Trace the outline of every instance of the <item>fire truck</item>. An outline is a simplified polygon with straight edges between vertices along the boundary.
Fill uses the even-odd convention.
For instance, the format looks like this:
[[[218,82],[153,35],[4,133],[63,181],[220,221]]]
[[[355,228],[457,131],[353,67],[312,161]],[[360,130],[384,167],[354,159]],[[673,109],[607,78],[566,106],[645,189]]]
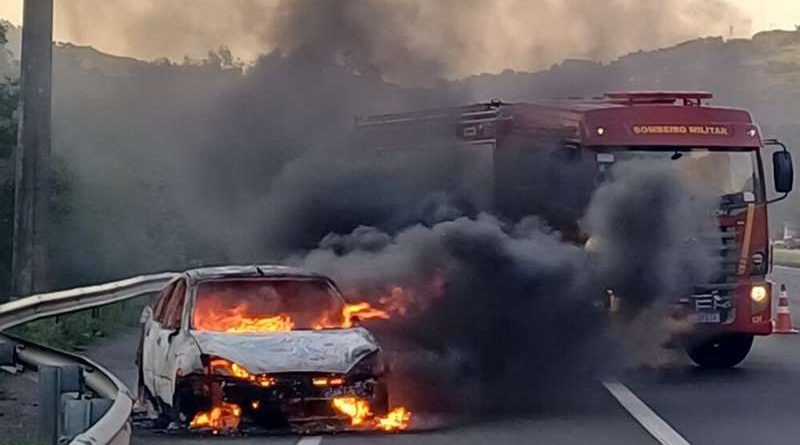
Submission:
[[[683,342],[691,359],[701,367],[726,368],[739,364],[750,351],[754,336],[772,333],[772,284],[766,279],[771,266],[767,205],[786,197],[793,187],[793,170],[790,152],[777,140],[764,138],[747,110],[709,105],[712,93],[688,91],[613,92],[597,98],[518,103],[493,102],[434,110],[356,117],[355,127],[359,140],[376,150],[390,155],[443,145],[460,151],[459,164],[442,170],[442,175],[449,176],[455,192],[465,195],[480,208],[491,208],[496,214],[512,219],[537,214],[567,237],[581,238],[577,224],[602,174],[617,163],[633,158],[676,163],[704,180],[721,202],[713,217],[718,221],[721,271],[677,302],[693,325]],[[771,151],[771,190],[767,190],[763,155]],[[546,199],[541,192],[560,199]]]

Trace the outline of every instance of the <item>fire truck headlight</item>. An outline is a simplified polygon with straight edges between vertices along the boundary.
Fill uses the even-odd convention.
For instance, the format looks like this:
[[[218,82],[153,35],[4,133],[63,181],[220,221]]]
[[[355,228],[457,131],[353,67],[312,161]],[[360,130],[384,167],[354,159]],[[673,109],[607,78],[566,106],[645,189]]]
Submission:
[[[753,286],[751,290],[751,299],[755,302],[759,303],[764,301],[767,297],[767,291],[766,287],[762,286]]]
[[[603,239],[596,236],[592,236],[585,242],[584,249],[588,252],[598,252],[602,251],[605,244]]]
[[[605,133],[605,128],[601,126],[600,126],[596,128],[596,132],[598,136],[603,136]]]

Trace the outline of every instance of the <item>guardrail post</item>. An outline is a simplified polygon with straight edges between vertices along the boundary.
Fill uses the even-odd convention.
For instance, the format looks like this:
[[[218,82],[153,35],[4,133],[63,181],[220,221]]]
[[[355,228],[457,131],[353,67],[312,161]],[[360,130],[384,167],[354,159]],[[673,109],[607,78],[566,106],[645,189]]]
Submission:
[[[67,441],[88,429],[91,425],[91,401],[78,397],[66,397],[63,401],[63,422],[62,429],[63,439]]]
[[[67,365],[60,367],[60,393],[67,393],[72,392],[79,393],[83,393],[85,390],[85,384],[83,372],[83,367],[79,365]]]
[[[16,344],[9,342],[0,341],[0,366],[16,366]]]
[[[59,440],[64,443],[68,443],[73,438],[87,429],[92,425],[91,416],[92,401],[84,398],[85,386],[83,371],[83,367],[78,365],[66,365],[61,367],[61,393],[60,398],[62,403],[60,412],[61,422],[59,433]]]
[[[102,416],[108,411],[113,403],[113,399],[101,398],[87,398],[82,396],[76,397],[73,396],[69,397],[62,396],[63,402],[63,423],[60,438],[64,443],[68,442],[78,435],[90,428],[93,424],[97,423]]]
[[[113,399],[101,398],[91,399],[91,414],[90,423],[93,424],[99,421],[99,420],[111,407],[113,403]]]
[[[41,443],[48,445],[55,445],[58,443],[60,410],[61,398],[61,368],[53,366],[40,366],[38,370],[40,414],[40,437]]]

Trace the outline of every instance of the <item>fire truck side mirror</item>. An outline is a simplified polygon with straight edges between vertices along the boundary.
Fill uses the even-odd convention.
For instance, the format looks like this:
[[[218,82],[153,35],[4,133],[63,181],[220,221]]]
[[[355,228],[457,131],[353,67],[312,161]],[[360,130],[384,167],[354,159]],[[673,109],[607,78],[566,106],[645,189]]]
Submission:
[[[778,151],[773,154],[774,183],[775,189],[778,193],[789,193],[793,187],[793,167],[790,151]]]

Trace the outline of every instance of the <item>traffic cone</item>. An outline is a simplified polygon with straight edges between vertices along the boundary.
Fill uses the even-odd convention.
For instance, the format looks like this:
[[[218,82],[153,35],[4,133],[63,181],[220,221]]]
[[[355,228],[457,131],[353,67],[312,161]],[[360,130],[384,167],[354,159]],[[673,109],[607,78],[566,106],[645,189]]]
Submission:
[[[784,334],[797,334],[798,330],[793,328],[791,319],[791,315],[789,307],[789,301],[786,290],[785,284],[782,284],[780,288],[780,293],[778,302],[776,322],[773,329],[773,333]]]

